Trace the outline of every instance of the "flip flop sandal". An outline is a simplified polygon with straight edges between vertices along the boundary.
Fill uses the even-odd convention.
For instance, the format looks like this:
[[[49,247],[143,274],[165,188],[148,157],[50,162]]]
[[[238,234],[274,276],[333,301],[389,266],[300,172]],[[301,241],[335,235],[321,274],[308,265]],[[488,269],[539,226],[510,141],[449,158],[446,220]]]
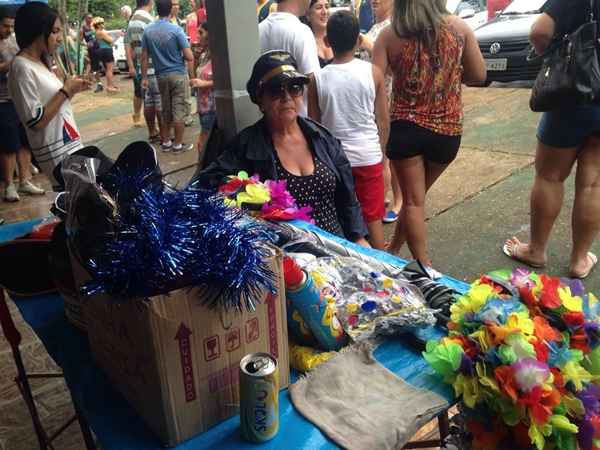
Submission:
[[[514,250],[514,249],[519,246],[513,247],[513,252],[510,250],[507,243],[505,243],[502,248],[503,253],[510,258],[516,261],[537,269],[545,268],[545,264],[534,263],[532,262],[526,261],[523,259],[517,256]]]
[[[594,269],[596,266],[598,262],[598,257],[593,253],[588,251],[587,255],[588,259],[592,262],[592,264],[588,270],[583,274],[579,275],[574,275],[572,272],[569,276],[572,278],[580,279],[584,279],[587,278]]]

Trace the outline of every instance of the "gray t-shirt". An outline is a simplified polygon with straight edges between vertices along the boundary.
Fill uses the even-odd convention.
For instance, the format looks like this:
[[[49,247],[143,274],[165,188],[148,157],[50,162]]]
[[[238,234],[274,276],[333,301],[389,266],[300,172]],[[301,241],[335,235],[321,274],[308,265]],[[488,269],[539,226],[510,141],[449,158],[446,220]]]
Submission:
[[[15,57],[19,51],[19,50],[14,33],[6,39],[0,41],[0,63],[11,62]],[[4,72],[0,72],[0,103],[6,103],[11,101],[11,99],[8,90],[8,71]]]

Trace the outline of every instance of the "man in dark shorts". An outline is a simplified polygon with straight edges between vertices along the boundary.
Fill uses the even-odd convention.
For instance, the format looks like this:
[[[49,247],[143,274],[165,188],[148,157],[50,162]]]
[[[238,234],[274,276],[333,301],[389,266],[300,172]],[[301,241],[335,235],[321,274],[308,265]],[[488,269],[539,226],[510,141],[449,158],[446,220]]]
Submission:
[[[43,195],[45,191],[31,183],[31,153],[28,147],[26,136],[8,92],[8,74],[13,59],[19,51],[14,34],[14,16],[9,9],[0,8],[0,134],[1,138],[0,145],[0,164],[2,180],[4,184],[3,197],[5,201],[15,202],[20,200],[19,193],[34,195]],[[14,174],[18,166],[20,182],[17,188],[13,182]]]

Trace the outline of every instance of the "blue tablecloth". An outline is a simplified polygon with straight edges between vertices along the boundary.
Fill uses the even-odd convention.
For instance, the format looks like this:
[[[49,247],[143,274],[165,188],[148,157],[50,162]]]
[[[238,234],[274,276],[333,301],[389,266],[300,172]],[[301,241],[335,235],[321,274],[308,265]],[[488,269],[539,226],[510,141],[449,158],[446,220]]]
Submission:
[[[23,316],[43,342],[49,353],[64,370],[66,380],[74,399],[89,422],[104,450],[157,450],[162,448],[160,443],[124,399],[113,387],[104,373],[94,363],[85,334],[68,323],[64,314],[63,301],[59,295],[46,295],[25,299],[14,299]],[[262,448],[267,449],[328,449],[337,447],[315,427],[298,413],[291,404],[287,390],[280,392],[280,431],[274,439],[261,445],[249,444],[241,439],[239,431],[239,417],[234,417],[216,426],[205,433],[179,445],[177,450]],[[421,356],[401,339],[388,339],[375,352],[375,358],[390,370],[414,386],[428,389],[438,393],[452,403],[453,397],[452,391],[437,378]],[[37,222],[33,221],[26,223],[0,226],[0,241],[7,240],[27,232]],[[348,245],[392,264],[402,265],[406,262],[383,252],[366,249],[344,242]],[[458,290],[465,291],[467,284],[445,277],[444,282]],[[420,333],[424,337],[440,335],[440,331],[433,327]],[[302,227],[318,229],[298,223]]]

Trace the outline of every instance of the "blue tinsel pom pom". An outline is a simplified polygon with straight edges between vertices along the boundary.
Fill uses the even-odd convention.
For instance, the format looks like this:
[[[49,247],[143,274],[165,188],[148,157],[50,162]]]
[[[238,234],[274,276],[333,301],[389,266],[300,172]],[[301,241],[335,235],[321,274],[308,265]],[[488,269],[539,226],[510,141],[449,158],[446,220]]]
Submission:
[[[226,207],[222,198],[210,191],[187,189],[182,191],[174,190],[162,182],[149,181],[142,175],[121,175],[117,173],[104,184],[117,205],[116,235],[104,238],[97,255],[87,261],[86,265],[93,279],[83,287],[84,294],[91,295],[102,292],[121,299],[150,296],[189,286],[206,284],[220,287],[221,296],[211,296],[209,306],[253,310],[263,290],[274,291],[274,275],[269,268],[268,260],[272,255],[272,248],[266,245],[273,240],[273,235],[258,223],[244,216],[241,211]]]

